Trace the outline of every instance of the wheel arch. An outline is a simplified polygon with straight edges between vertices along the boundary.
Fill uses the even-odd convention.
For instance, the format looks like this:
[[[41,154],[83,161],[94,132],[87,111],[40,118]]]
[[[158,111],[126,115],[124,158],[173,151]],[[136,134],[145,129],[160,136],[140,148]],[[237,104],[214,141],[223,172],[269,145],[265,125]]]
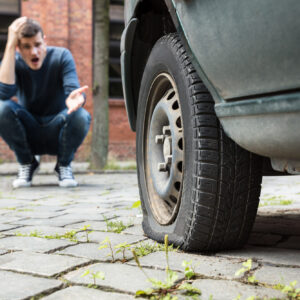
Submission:
[[[139,1],[136,6],[135,10],[122,35],[121,50],[121,62],[122,70],[123,90],[129,122],[132,130],[136,132],[136,121],[137,115],[138,99],[141,81],[145,66],[151,50],[158,39],[164,35],[177,31],[181,31],[174,6],[171,0],[155,0],[151,1]]]

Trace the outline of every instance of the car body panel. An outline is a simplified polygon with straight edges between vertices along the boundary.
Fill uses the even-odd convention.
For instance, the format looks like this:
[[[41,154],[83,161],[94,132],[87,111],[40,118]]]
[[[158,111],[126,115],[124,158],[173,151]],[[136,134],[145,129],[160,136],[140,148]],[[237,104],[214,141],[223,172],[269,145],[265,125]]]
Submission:
[[[293,170],[293,165],[297,165],[297,172],[300,171],[300,161],[300,132],[298,128],[300,117],[300,54],[300,2],[296,0],[250,0],[228,0],[224,1],[210,0],[165,0],[167,6],[177,31],[181,33],[188,54],[199,75],[211,93],[216,103],[215,111],[227,135],[244,148],[252,152],[269,157],[274,161],[287,162],[292,161],[289,168]],[[129,74],[134,71],[128,62],[130,52],[134,45],[127,43],[126,55],[121,54],[123,67],[122,76],[127,107],[131,128],[135,130],[137,100],[130,91],[133,84]],[[131,17],[136,17],[135,11],[141,0],[126,0],[126,21],[129,27]],[[125,30],[127,34],[134,35],[133,30]],[[129,42],[134,43],[134,39],[128,38]],[[272,165],[284,165],[279,162]]]
[[[216,113],[224,128],[226,128],[226,133],[241,146],[252,152],[269,157],[283,160],[287,158],[295,161],[300,160],[300,133],[299,129],[300,111],[300,93],[292,93],[288,94],[272,96],[259,99],[239,101],[233,102],[216,104],[215,109]]]
[[[208,78],[223,99],[241,98],[245,97],[295,89],[300,87],[300,78],[299,74],[300,64],[300,2],[296,0],[250,0],[228,0],[224,1],[208,0],[173,1],[186,38],[194,55]]]

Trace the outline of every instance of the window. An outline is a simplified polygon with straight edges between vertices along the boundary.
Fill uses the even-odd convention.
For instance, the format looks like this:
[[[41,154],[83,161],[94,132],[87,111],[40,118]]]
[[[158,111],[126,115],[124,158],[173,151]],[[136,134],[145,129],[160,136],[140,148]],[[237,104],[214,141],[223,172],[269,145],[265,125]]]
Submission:
[[[120,58],[120,45],[121,35],[124,28],[124,8],[123,1],[117,0],[110,0],[110,32],[109,55],[109,95],[111,99],[118,99],[123,98],[122,85],[121,79]]]
[[[14,19],[18,18],[20,15],[20,0],[0,0],[0,61],[2,58],[5,47],[7,39],[7,34],[8,26],[12,23]]]

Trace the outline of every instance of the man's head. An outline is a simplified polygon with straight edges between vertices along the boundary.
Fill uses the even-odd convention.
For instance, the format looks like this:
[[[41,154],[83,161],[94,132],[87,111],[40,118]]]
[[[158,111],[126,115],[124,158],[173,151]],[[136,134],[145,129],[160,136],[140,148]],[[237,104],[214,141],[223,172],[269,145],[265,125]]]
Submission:
[[[40,69],[46,56],[46,43],[44,37],[43,31],[40,25],[37,21],[27,18],[26,22],[22,27],[19,33],[19,37],[18,48],[21,55],[23,59],[26,63],[31,69],[36,70]]]

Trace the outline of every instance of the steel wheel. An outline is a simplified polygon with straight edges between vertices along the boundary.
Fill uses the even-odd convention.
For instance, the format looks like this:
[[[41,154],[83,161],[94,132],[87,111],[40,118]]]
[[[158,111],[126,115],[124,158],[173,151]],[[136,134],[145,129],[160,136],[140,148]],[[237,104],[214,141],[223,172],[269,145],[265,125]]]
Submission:
[[[170,75],[166,73],[162,73],[157,76],[152,84],[147,103],[150,103],[147,126],[145,128],[146,143],[145,147],[146,151],[145,160],[145,166],[148,185],[148,190],[150,197],[150,203],[153,214],[158,223],[162,225],[171,224],[176,217],[180,204],[183,175],[183,146],[184,148],[182,121],[178,92],[174,81]]]

